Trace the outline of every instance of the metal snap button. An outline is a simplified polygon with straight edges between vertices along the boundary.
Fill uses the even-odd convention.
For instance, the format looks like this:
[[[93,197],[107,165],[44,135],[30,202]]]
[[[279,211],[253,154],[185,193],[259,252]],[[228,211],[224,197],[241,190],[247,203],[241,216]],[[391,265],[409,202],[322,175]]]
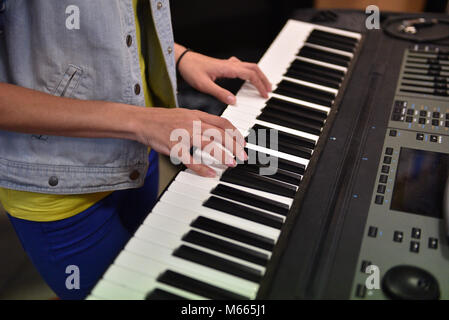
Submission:
[[[132,44],[132,37],[131,35],[127,35],[126,39],[126,43],[129,48]]]
[[[167,50],[168,54],[171,54],[173,50],[172,47],[168,47]]]
[[[162,6],[162,2],[158,1],[160,2],[157,2],[157,8],[158,10],[161,9],[163,5]]]
[[[48,182],[50,186],[54,187],[58,185],[59,182],[58,177],[54,176],[52,176],[50,177]]]
[[[134,91],[136,95],[139,95],[141,91],[141,88],[139,84],[136,84],[134,88]]]
[[[140,174],[138,170],[133,170],[135,171],[132,171],[129,177],[130,179],[134,181],[135,180],[137,180],[140,176]]]

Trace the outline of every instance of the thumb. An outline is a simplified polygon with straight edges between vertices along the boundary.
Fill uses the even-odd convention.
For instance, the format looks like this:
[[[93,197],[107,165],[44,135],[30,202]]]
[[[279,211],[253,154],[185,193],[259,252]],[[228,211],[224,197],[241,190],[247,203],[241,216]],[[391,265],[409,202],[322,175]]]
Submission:
[[[234,105],[236,102],[236,97],[229,91],[217,85],[216,83],[209,79],[208,78],[202,89],[202,91],[215,97],[222,102],[227,104]]]

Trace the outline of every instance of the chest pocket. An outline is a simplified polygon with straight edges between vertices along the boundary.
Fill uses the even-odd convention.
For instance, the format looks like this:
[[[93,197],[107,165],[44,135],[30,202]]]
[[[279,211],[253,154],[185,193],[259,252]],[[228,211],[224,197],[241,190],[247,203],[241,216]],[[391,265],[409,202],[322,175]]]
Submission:
[[[73,65],[69,65],[63,76],[61,80],[52,93],[54,95],[64,97],[71,97],[74,92],[78,86],[82,73],[82,69],[78,67]]]

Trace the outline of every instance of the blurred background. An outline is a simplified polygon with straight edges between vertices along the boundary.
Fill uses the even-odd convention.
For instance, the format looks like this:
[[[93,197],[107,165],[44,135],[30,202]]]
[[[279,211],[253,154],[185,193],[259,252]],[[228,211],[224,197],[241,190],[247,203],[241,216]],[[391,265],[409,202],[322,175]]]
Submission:
[[[330,0],[296,0],[230,0],[222,1],[200,0],[171,0],[173,26],[176,41],[196,51],[216,57],[224,58],[235,56],[243,60],[257,62],[263,54],[287,20],[296,10],[329,9],[339,8],[364,10],[369,5],[373,4],[378,6],[381,11],[408,12],[447,12],[447,0]],[[26,256],[4,212],[0,206],[0,299],[55,299],[55,295],[43,281]],[[181,81],[179,98],[182,106],[204,110],[212,113],[219,114],[224,106],[211,97],[200,95]],[[166,157],[161,156],[160,167],[160,190],[162,191],[179,169],[171,164]],[[223,81],[222,85],[235,92],[241,84],[239,80]]]

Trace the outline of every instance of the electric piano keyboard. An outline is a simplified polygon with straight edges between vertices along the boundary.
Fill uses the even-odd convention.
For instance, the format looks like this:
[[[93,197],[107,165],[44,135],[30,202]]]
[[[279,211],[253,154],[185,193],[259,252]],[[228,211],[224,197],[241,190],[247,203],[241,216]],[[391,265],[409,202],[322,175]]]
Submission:
[[[275,174],[270,176],[259,175],[259,169],[262,165],[257,160],[252,164],[239,164],[236,168],[214,167],[218,174],[216,179],[200,177],[188,170],[180,172],[162,195],[152,211],[91,292],[87,299],[255,299],[268,264],[287,219],[295,219],[290,209],[297,194],[304,191],[307,187],[303,180],[312,174],[311,163],[318,160],[320,150],[319,146],[332,122],[332,115],[336,112],[354,61],[361,46],[361,34],[291,20],[290,19],[258,64],[275,88],[268,99],[262,98],[251,84],[245,83],[237,95],[237,104],[226,108],[222,116],[230,120],[246,137],[251,129],[275,129],[278,135],[278,149],[274,150],[263,144],[263,139],[256,139],[256,143],[247,143],[247,150],[255,151],[257,155],[269,155],[278,159],[278,168]]]

